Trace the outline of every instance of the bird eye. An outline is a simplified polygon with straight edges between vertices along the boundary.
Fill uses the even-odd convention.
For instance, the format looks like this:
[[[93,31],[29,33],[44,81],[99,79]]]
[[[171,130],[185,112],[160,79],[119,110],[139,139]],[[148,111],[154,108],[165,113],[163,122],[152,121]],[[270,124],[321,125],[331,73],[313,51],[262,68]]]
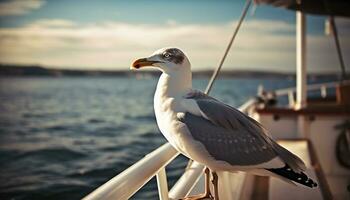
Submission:
[[[166,52],[163,54],[165,58],[169,58],[171,55],[168,53]]]

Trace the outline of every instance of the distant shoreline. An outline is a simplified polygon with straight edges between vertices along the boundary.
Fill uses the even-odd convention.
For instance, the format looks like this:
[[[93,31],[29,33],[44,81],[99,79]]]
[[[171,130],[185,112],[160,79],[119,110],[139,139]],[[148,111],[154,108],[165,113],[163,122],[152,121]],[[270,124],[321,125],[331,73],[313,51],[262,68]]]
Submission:
[[[158,77],[161,73],[157,71],[140,71],[118,70],[113,71],[95,70],[77,70],[59,69],[55,69],[47,68],[39,66],[27,66],[5,65],[0,65],[0,77],[141,77]],[[224,70],[220,72],[220,77],[225,78],[255,78],[278,79],[295,79],[295,73],[281,72],[265,71],[253,70]],[[313,73],[308,75],[313,78],[337,78],[340,76],[335,73]],[[213,72],[212,70],[203,70],[201,71],[194,71],[193,74],[194,78],[206,77],[206,78],[211,76]]]

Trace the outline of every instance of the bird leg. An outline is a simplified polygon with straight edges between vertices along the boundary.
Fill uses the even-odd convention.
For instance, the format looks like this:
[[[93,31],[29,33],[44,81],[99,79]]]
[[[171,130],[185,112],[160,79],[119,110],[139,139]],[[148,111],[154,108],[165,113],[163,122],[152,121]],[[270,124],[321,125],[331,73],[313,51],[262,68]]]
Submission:
[[[213,199],[218,200],[219,200],[219,196],[218,185],[218,176],[216,172],[212,172],[212,178],[213,176],[212,183],[214,186],[214,196],[215,198]]]
[[[214,198],[211,193],[210,190],[210,172],[209,168],[206,168],[205,171],[205,192],[202,194],[197,195],[184,198],[181,200],[201,200],[208,199],[208,198],[212,200],[214,200]]]

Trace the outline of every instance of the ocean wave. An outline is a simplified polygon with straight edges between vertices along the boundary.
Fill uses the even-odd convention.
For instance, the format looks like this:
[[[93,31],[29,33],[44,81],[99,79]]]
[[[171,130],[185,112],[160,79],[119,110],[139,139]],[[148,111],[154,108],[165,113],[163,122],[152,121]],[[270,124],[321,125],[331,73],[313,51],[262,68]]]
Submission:
[[[57,147],[55,148],[47,148],[29,151],[24,152],[18,155],[16,159],[20,159],[27,158],[43,160],[47,162],[54,161],[67,161],[74,160],[86,157],[87,156],[85,153],[74,150],[69,148],[61,147]]]
[[[131,115],[127,115],[125,116],[126,120],[141,121],[153,122],[154,121],[155,123],[156,119],[155,121],[155,115],[139,115],[135,116]]]
[[[106,121],[102,119],[92,118],[88,120],[87,121],[87,122],[93,124],[97,124],[105,122]]]

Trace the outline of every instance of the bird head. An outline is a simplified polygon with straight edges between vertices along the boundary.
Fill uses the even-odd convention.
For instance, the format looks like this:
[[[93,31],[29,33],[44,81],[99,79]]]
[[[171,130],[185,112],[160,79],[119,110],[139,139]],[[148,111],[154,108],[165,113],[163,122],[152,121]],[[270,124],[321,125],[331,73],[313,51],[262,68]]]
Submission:
[[[145,58],[141,58],[134,61],[131,67],[131,69],[138,69],[147,67],[156,68],[166,73],[171,73],[177,71],[183,71],[183,69],[190,70],[190,63],[187,57],[186,56],[180,49],[176,48],[163,48],[156,51],[150,56]]]

